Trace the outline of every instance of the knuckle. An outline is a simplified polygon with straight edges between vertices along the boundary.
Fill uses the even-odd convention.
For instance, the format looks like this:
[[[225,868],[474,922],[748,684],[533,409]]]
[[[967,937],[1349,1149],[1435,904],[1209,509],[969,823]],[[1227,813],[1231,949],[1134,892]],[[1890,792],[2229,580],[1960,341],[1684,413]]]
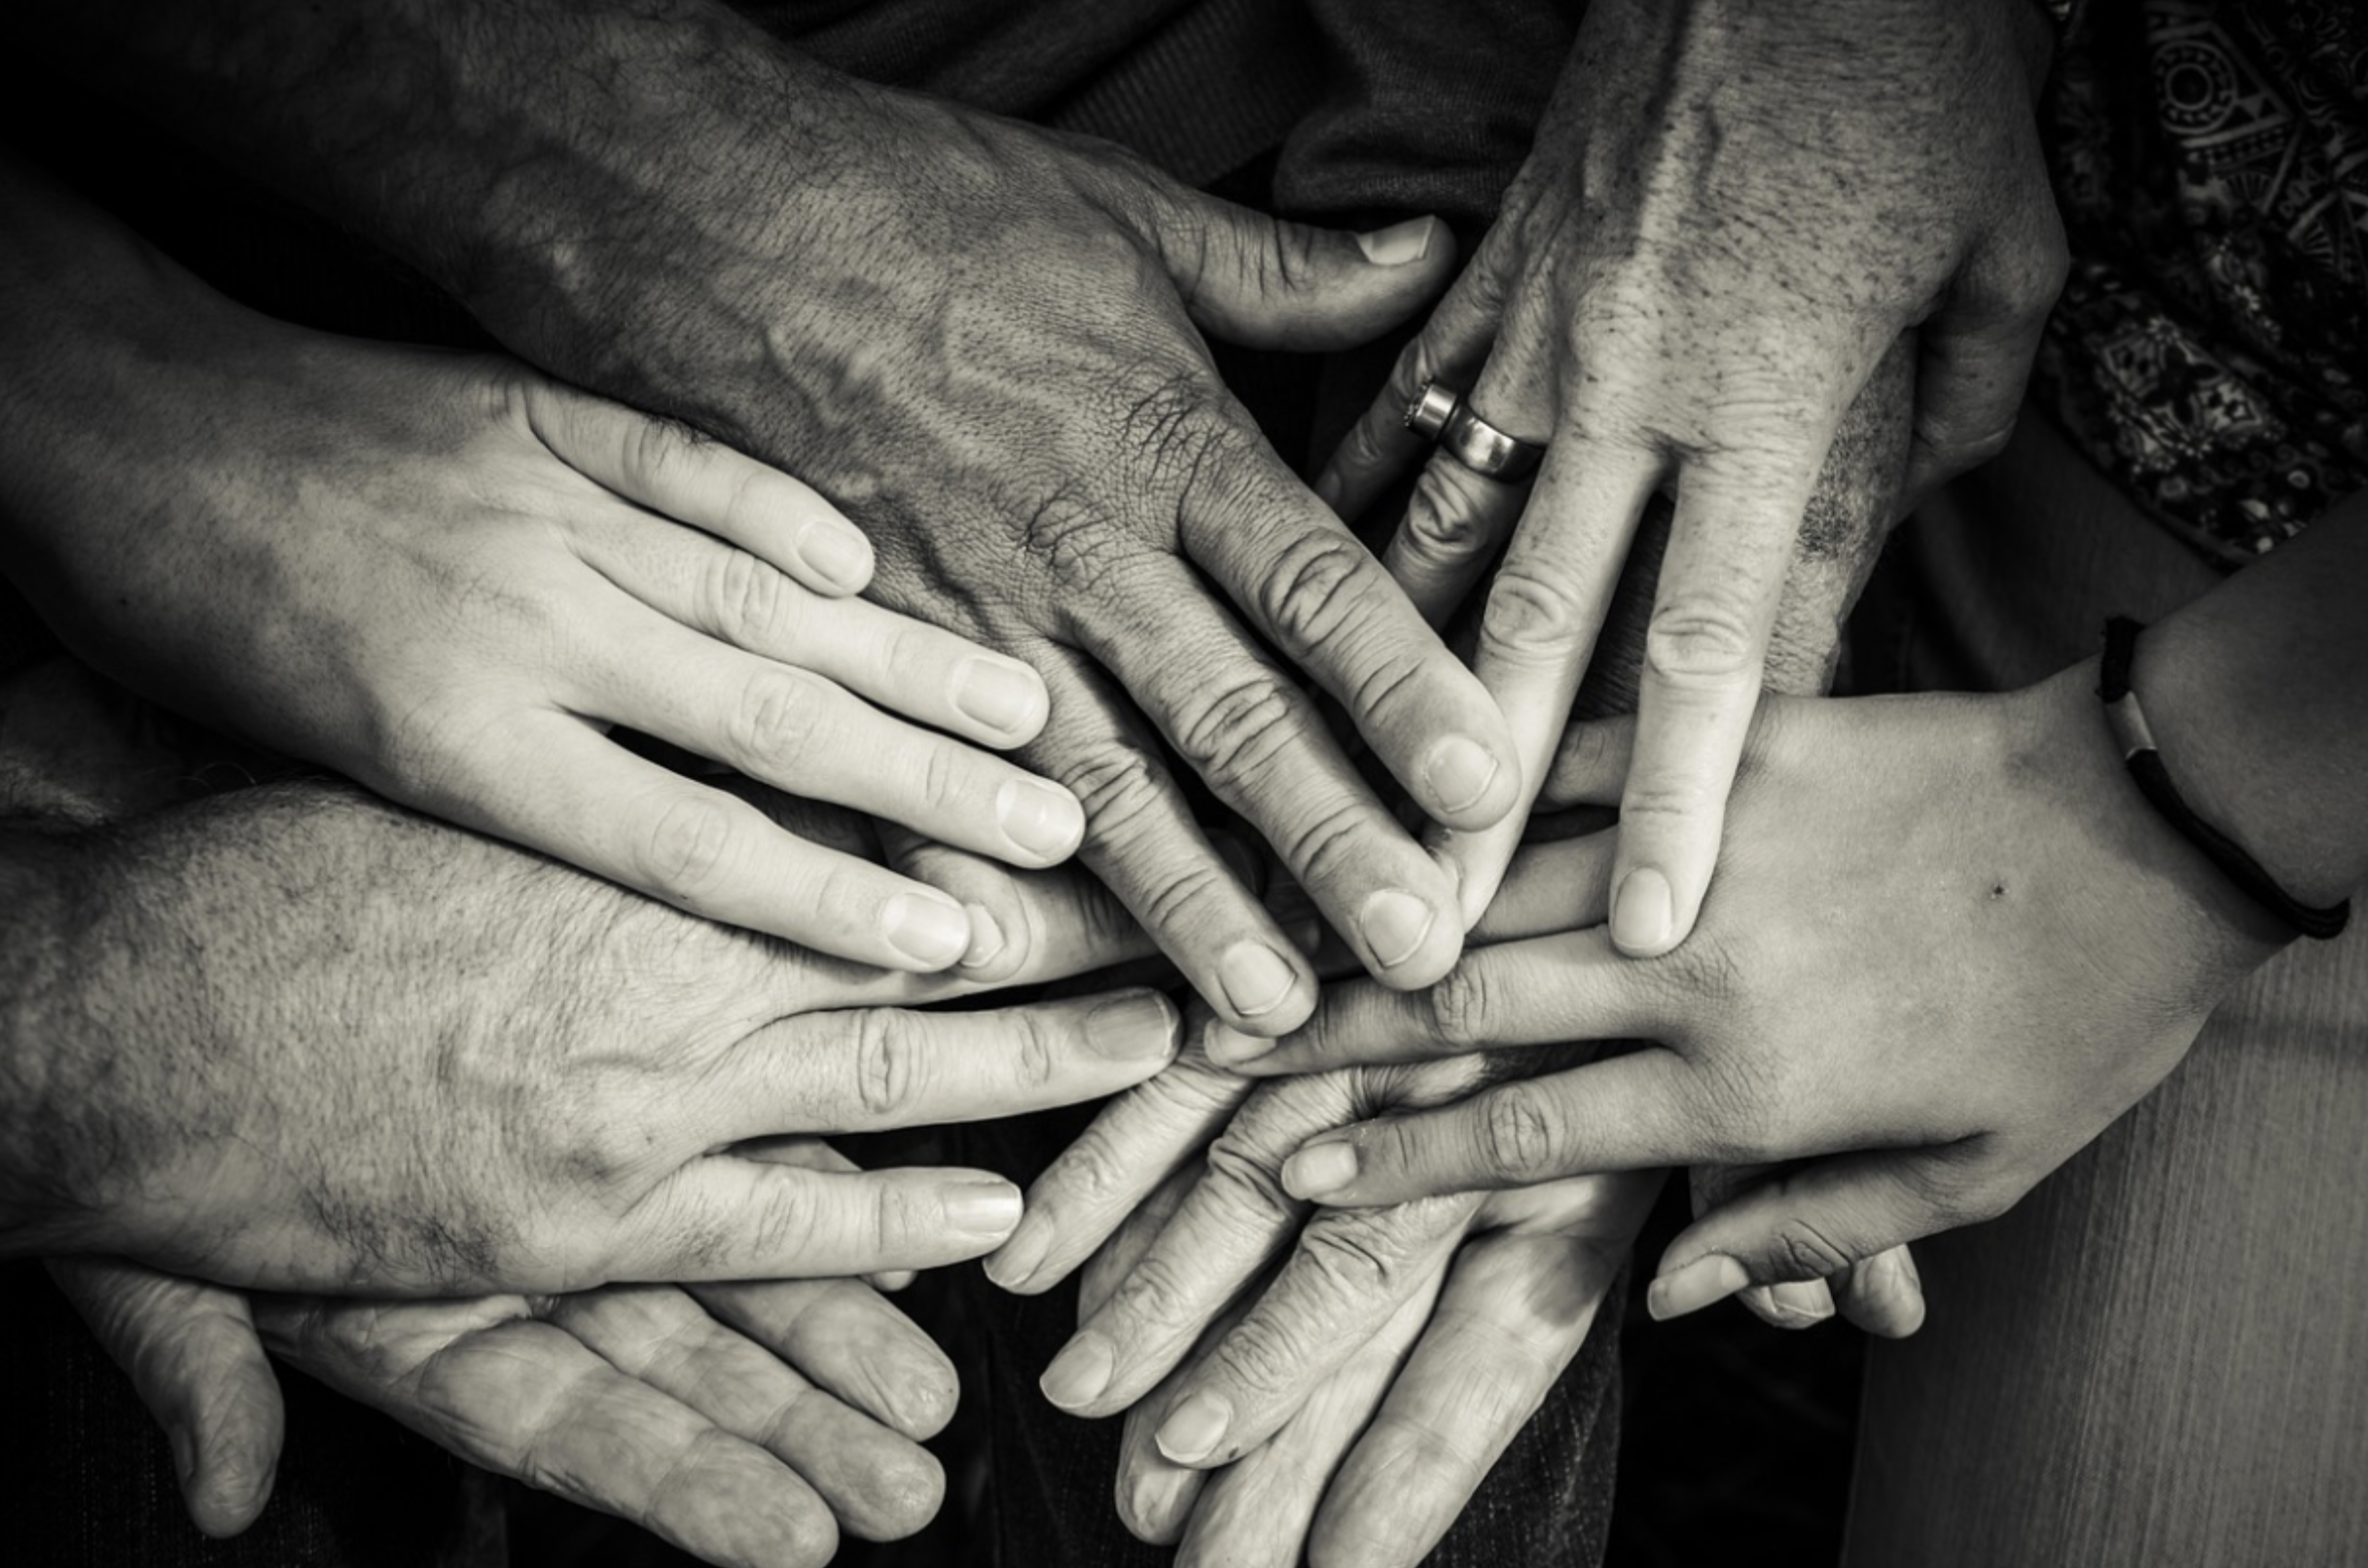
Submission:
[[[1304,699],[1272,672],[1262,668],[1218,690],[1177,730],[1176,748],[1221,793],[1229,783],[1237,788],[1265,770],[1300,730]]]
[[[888,1009],[869,1009],[856,1015],[853,1061],[858,1098],[866,1113],[883,1121],[893,1120],[909,1106],[916,1094],[922,1063],[910,1014]]]
[[[1561,657],[1575,646],[1588,621],[1583,605],[1566,588],[1524,567],[1509,565],[1501,569],[1489,593],[1482,620],[1482,638],[1493,650],[1519,658]]]
[[[1426,464],[1410,498],[1400,537],[1405,548],[1419,559],[1432,565],[1454,565],[1470,560],[1493,541],[1494,531],[1472,498],[1460,492],[1439,463]]]
[[[1074,795],[1083,809],[1089,837],[1105,846],[1130,839],[1159,815],[1159,807],[1168,792],[1165,771],[1151,751],[1127,741],[1114,739],[1089,750],[1061,772],[1058,781]]]
[[[1490,983],[1476,965],[1459,964],[1426,992],[1429,1037],[1446,1053],[1460,1055],[1478,1051],[1492,1043],[1489,1034],[1493,1004]]]
[[[1277,1168],[1263,1149],[1231,1129],[1211,1143],[1204,1156],[1207,1178],[1238,1209],[1246,1210],[1260,1221],[1285,1223],[1298,1212],[1299,1204],[1281,1187]]]
[[[638,880],[679,903],[693,906],[715,891],[733,859],[738,831],[733,812],[722,799],[704,790],[678,795],[665,803],[641,836],[629,859]]]
[[[1154,493],[1180,496],[1192,491],[1228,423],[1217,412],[1216,395],[1209,381],[1198,370],[1177,370],[1156,375],[1131,390],[1119,421],[1120,447]]]
[[[1487,1171],[1516,1183],[1525,1183],[1553,1174],[1555,1140],[1551,1121],[1533,1093],[1524,1084],[1500,1087],[1482,1097],[1479,1128],[1480,1154]]]
[[[786,629],[787,597],[783,576],[745,550],[729,549],[722,551],[708,572],[704,592],[706,621],[735,641],[759,642],[771,640]]]
[[[1645,666],[1650,675],[1679,685],[1756,683],[1761,654],[1753,618],[1740,605],[1704,597],[1686,597],[1655,607],[1645,639]]]
[[[1319,1223],[1310,1225],[1301,1238],[1300,1248],[1308,1263],[1342,1301],[1367,1303],[1383,1298],[1392,1291],[1405,1262],[1400,1250],[1388,1243],[1371,1223]]]
[[[786,671],[765,670],[746,681],[730,720],[729,738],[742,756],[753,759],[783,759],[797,755],[813,743],[824,720],[824,692],[815,682]]]
[[[1263,616],[1288,653],[1301,654],[1331,642],[1350,626],[1361,605],[1362,589],[1375,580],[1376,562],[1354,538],[1328,528],[1310,528],[1290,540],[1265,569],[1260,593]]]
[[[1780,1223],[1776,1234],[1776,1260],[1788,1280],[1823,1279],[1838,1274],[1854,1261],[1849,1251],[1837,1243],[1814,1221],[1796,1215]]]
[[[1079,483],[1072,481],[1058,486],[1033,505],[1022,521],[1021,538],[1027,554],[1042,563],[1057,598],[1094,600],[1107,597],[1109,586],[1126,575],[1138,552],[1114,523],[1108,509],[1090,498]]]
[[[971,802],[977,793],[971,788],[972,780],[966,753],[951,741],[933,739],[925,745],[916,786],[921,806],[933,812],[947,812]]]

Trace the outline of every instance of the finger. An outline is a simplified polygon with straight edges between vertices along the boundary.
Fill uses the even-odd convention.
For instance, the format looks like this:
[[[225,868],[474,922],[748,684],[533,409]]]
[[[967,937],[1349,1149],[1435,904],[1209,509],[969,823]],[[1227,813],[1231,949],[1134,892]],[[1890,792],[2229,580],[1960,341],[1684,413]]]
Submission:
[[[1475,829],[1502,820],[1521,791],[1513,740],[1482,682],[1447,648],[1378,559],[1259,445],[1242,442],[1198,467],[1178,514],[1186,553],[1220,585],[1263,638],[1344,706],[1362,738],[1429,818],[1451,826]],[[1322,887],[1286,843],[1268,834],[1305,887],[1322,899]]]
[[[1275,1437],[1211,1478],[1193,1506],[1177,1557],[1178,1567],[1292,1568],[1302,1560],[1310,1525],[1333,1476],[1381,1405],[1407,1353],[1429,1319],[1444,1270],[1434,1268],[1377,1333],[1363,1342],[1319,1385]]]
[[[1484,912],[1520,842],[1522,829],[1566,725],[1581,678],[1605,618],[1637,519],[1659,481],[1664,460],[1651,448],[1586,439],[1585,427],[1560,429],[1536,480],[1526,510],[1487,594],[1473,667],[1506,716],[1525,788],[1506,817],[1487,830],[1442,834],[1434,845],[1457,875],[1461,908],[1468,926]]]
[[[1218,1313],[1285,1247],[1304,1218],[1304,1208],[1281,1190],[1275,1173],[1285,1152],[1314,1129],[1339,1123],[1356,1113],[1348,1085],[1332,1079],[1311,1079],[1286,1086],[1271,1086],[1249,1097],[1206,1153],[1204,1172],[1174,1216],[1106,1302],[1086,1319],[1046,1371],[1041,1384],[1049,1400],[1072,1413],[1094,1416],[1113,1413],[1141,1397],[1175,1366]]]
[[[1111,1101],[1030,1187],[1025,1214],[1008,1241],[987,1262],[986,1272],[999,1287],[1022,1295],[1049,1290],[1095,1252],[1155,1188],[1188,1165],[1221,1131],[1253,1086],[1239,1077],[1212,1067],[1197,1050],[1186,1050],[1165,1070]]]
[[[1305,958],[1220,855],[1189,810],[1182,791],[1167,770],[1164,748],[1132,719],[1128,700],[1070,655],[1044,664],[1055,695],[1052,720],[1028,757],[1072,791],[1086,811],[1086,831],[1078,859],[1110,888],[1182,972],[1194,989],[1234,1022],[1249,1028],[1280,1029],[1305,1016],[1316,994],[1316,981]]]
[[[1716,862],[1727,799],[1761,692],[1768,642],[1803,517],[1831,435],[1830,425],[1804,442],[1802,450],[1773,466],[1736,456],[1698,459],[1685,468],[1646,636],[1630,769],[1623,794],[1611,928],[1616,945],[1631,956],[1658,956],[1689,936]]]
[[[1204,1028],[1201,1047],[1218,1066],[1252,1077],[1322,1071],[1345,1065],[1422,1061],[1503,1048],[1650,1036],[1668,1022],[1671,999],[1661,977],[1616,957],[1602,929],[1597,927],[1471,949],[1442,980],[1419,991],[1392,991],[1365,980],[1334,982],[1306,1025],[1273,1042],[1214,1026]],[[1601,845],[1543,858],[1583,871],[1587,858],[1603,858]]]
[[[1150,1435],[1167,1410],[1166,1387],[1163,1384],[1125,1411],[1121,1432],[1120,1454],[1115,1479],[1115,1503],[1122,1524],[1139,1540],[1153,1546],[1174,1546],[1179,1540],[1209,1478],[1202,1472],[1175,1465],[1160,1454]],[[1211,1336],[1222,1333],[1238,1319],[1241,1308],[1238,1305],[1219,1315],[1206,1330]]]
[[[597,482],[652,510],[716,536],[779,569],[817,593],[855,594],[869,584],[875,557],[864,533],[812,488],[682,423],[652,415],[528,374],[518,381],[518,404],[531,431],[560,460]]]
[[[587,1277],[611,1280],[698,1282],[764,1278],[818,1278],[941,1266],[981,1255],[1003,1241],[1021,1214],[1019,1189],[983,1171],[913,1167],[851,1174],[810,1171],[723,1154],[702,1158],[666,1179],[621,1222],[601,1252],[607,1266]]]
[[[1668,1247],[1646,1300],[1656,1320],[1683,1315],[1755,1285],[1828,1278],[1912,1240],[2001,1213],[2020,1192],[1984,1165],[1976,1141],[1929,1149],[1845,1154],[1812,1161],[1761,1184],[1698,1219]]]
[[[277,1384],[243,1294],[211,1284],[170,1276],[122,1260],[81,1258],[50,1262],[52,1276],[110,1356],[127,1373],[140,1400],[168,1437],[186,1506],[197,1528],[221,1540],[241,1533],[259,1515],[270,1496],[284,1435],[284,1409]]]
[[[838,1533],[829,1509],[809,1485],[760,1445],[734,1436],[649,1384],[619,1372],[567,1333],[550,1324],[513,1318],[447,1340],[406,1375],[343,1353],[334,1333],[299,1331],[278,1339],[283,1355],[330,1385],[388,1413],[475,1464],[580,1504],[637,1523],[679,1549],[724,1568],[818,1568],[836,1550]],[[440,1311],[439,1303],[405,1303],[382,1311],[418,1316]]]
[[[1073,976],[1154,953],[1154,943],[1116,896],[1097,878],[1076,867],[1039,873],[1016,871],[994,860],[939,843],[893,824],[881,824],[879,837],[891,869],[957,899],[969,921],[972,938],[953,977],[982,988]]]
[[[916,1443],[937,1435],[952,1416],[958,1400],[958,1378],[951,1361],[928,1335],[871,1287],[852,1279],[709,1283],[690,1287],[692,1295],[716,1317],[760,1343],[837,1398]]]
[[[863,1168],[819,1139],[794,1134],[744,1141],[735,1146],[734,1153],[742,1158],[793,1165],[804,1168],[831,1172],[853,1172]],[[879,1292],[900,1291],[910,1286],[916,1276],[913,1270],[889,1270],[863,1275],[863,1282]]]
[[[1099,1312],[1131,1273],[1136,1264],[1147,1254],[1197,1186],[1198,1170],[1190,1167],[1178,1169],[1150,1193],[1093,1256],[1079,1275],[1077,1319],[1081,1324]]]
[[[1539,802],[1541,808],[1561,809],[1587,804],[1617,805],[1629,774],[1636,722],[1631,716],[1571,723],[1560,738]]]
[[[1245,346],[1311,350],[1352,347],[1407,317],[1447,281],[1454,258],[1454,239],[1443,221],[1418,217],[1363,235],[1293,223],[1178,188],[1164,185],[1145,209],[1147,236],[1162,257],[1193,320],[1211,335]]]
[[[768,1450],[816,1490],[845,1531],[864,1540],[895,1540],[914,1533],[933,1518],[944,1494],[944,1475],[936,1461],[916,1444],[827,1394],[761,1344],[719,1323],[679,1288],[619,1287],[561,1297],[549,1312],[549,1321],[569,1333],[619,1371],[672,1398],[724,1431]]]
[[[1502,308],[1503,265],[1494,257],[1497,249],[1493,230],[1472,262],[1451,286],[1421,330],[1400,352],[1384,386],[1339,445],[1313,481],[1312,490],[1338,516],[1350,521],[1362,516],[1403,472],[1420,459],[1430,443],[1407,426],[1408,410],[1432,383],[1460,393],[1472,385],[1489,355]]]
[[[1324,1495],[1308,1543],[1310,1565],[1357,1564],[1361,1568],[1414,1568],[1437,1544],[1578,1353],[1625,1256],[1625,1248],[1594,1249],[1557,1236],[1509,1233],[1477,1238],[1460,1252],[1424,1331],[1377,1413]]]
[[[1174,1057],[1181,1028],[1176,1007],[1160,992],[1137,989],[987,1011],[916,1011],[870,1007],[807,1015],[768,1024],[722,1056],[684,1106],[710,1140],[735,1141],[790,1129],[823,1135],[978,1121],[1064,1105],[1119,1092],[1148,1078]]]
[[[902,971],[945,969],[954,964],[971,944],[967,920],[953,900],[866,860],[785,834],[758,806],[628,753],[577,720],[549,715],[488,739],[476,775],[454,779],[450,791],[412,801],[438,815],[506,837],[710,919],[770,933],[836,956]]]
[[[611,635],[579,674],[578,711],[653,734],[797,796],[828,801],[909,826],[940,840],[1028,867],[1056,864],[1074,852],[1084,832],[1083,811],[1069,792],[1001,758],[884,714],[816,674],[724,648],[672,623],[653,617],[621,616]]]
[[[1079,624],[1080,640],[1134,696],[1185,762],[1267,841],[1373,972],[1411,983],[1445,969],[1460,944],[1448,879],[1374,793],[1335,741],[1314,701],[1268,659],[1221,607],[1186,588],[1184,563],[1167,560],[1180,590],[1132,612],[1126,623]],[[1457,684],[1469,679],[1360,545],[1326,516],[1327,540],[1293,559],[1278,543],[1260,575],[1287,580],[1269,599],[1300,596],[1309,607],[1290,614],[1328,617],[1345,643],[1355,643],[1345,607],[1359,594],[1387,596],[1416,638],[1387,652],[1394,667],[1376,681],[1419,685],[1429,651],[1452,665]],[[1280,1010],[1270,991],[1239,990],[1229,976],[1212,1003],[1261,1023]],[[1318,581],[1334,569],[1358,573],[1359,584]],[[1270,452],[1239,457],[1280,474]],[[1471,730],[1470,708],[1451,720],[1455,729]],[[1194,471],[1201,475],[1228,460],[1212,456]],[[1246,514],[1230,526],[1246,531],[1255,525]],[[1322,515],[1301,491],[1299,508]],[[1384,700],[1406,707],[1404,695]]]
[[[1481,1204],[1478,1194],[1458,1194],[1382,1210],[1320,1213],[1309,1221],[1281,1270],[1262,1292],[1242,1321],[1223,1336],[1178,1381],[1168,1412],[1156,1430],[1156,1445],[1170,1462],[1202,1469],[1229,1464],[1274,1435],[1345,1360],[1378,1334],[1409,1298],[1438,1277],[1447,1258]]]
[[[1903,1246],[1882,1252],[1870,1260],[1853,1265],[1834,1289],[1841,1313],[1864,1332],[1890,1338],[1904,1338],[1920,1330],[1926,1309],[1920,1277],[1910,1248]]]
[[[1475,949],[1599,926],[1608,918],[1611,869],[1617,841],[1616,832],[1598,830],[1578,837],[1525,846],[1512,863],[1493,902],[1468,938]]]
[[[812,671],[884,708],[978,743],[1002,748],[1023,743],[1041,731],[1050,700],[1035,669],[952,633],[864,600],[818,595],[756,555],[627,510],[579,519],[577,549],[589,563],[621,589],[678,623],[775,662]]]
[[[1451,455],[1440,451],[1423,466],[1409,501],[1408,510],[1383,556],[1383,565],[1430,625],[1440,626],[1461,605],[1514,531],[1531,492],[1526,482],[1509,482],[1478,474]]]
[[[1526,1186],[1566,1176],[1721,1159],[1733,1154],[1716,1129],[1698,1125],[1699,1087],[1689,1064],[1669,1051],[1646,1049],[1543,1078],[1499,1084],[1453,1106],[1367,1122],[1305,1144],[1285,1164],[1281,1183],[1290,1195],[1329,1205],[1376,1206],[1440,1194]]]
[[[1912,506],[1933,487],[2001,453],[2009,442],[2047,320],[2068,271],[2068,252],[2061,220],[2052,201],[2041,201],[2015,238],[1982,246],[1955,281],[1940,311],[1919,329],[1915,429],[1902,506]]]

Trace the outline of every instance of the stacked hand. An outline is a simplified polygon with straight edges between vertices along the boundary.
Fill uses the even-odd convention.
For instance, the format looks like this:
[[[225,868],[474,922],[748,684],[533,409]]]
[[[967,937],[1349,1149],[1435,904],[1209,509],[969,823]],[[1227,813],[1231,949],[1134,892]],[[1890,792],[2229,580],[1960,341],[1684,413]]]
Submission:
[[[1909,493],[2001,448],[2065,260],[2032,111],[2046,50],[2046,24],[2025,0],[1858,0],[1801,9],[1704,0],[1600,0],[1587,8],[1571,60],[1496,224],[1317,485],[1353,517],[1422,451],[1401,420],[1429,382],[1462,392],[1487,423],[1548,449],[1533,490],[1478,477],[1444,453],[1431,458],[1388,560],[1417,597],[1460,598],[1511,536],[1488,600],[1474,667],[1514,727],[1525,793],[1492,830],[1446,836],[1468,921],[1487,906],[1554,750],[1647,500],[1666,485],[1677,501],[1645,642],[1632,769],[1624,783],[1612,938],[1625,954],[1667,953],[1691,931],[1718,849],[1721,815],[1762,680],[1770,632],[1811,499],[1845,411],[1904,331],[1918,341]]]

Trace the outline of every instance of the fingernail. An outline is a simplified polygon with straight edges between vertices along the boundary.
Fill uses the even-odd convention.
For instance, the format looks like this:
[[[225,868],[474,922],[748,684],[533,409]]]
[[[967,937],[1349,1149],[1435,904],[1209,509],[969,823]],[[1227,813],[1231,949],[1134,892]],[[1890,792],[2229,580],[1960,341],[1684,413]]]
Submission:
[[[169,1439],[172,1451],[176,1476],[185,1489],[196,1473],[197,1457],[194,1435],[185,1427],[175,1426],[169,1429]]]
[[[996,817],[1006,836],[1018,846],[1050,862],[1063,860],[1075,850],[1082,838],[1085,818],[1079,802],[1063,788],[1037,780],[1009,780],[996,792]]]
[[[1357,241],[1368,261],[1378,266],[1394,267],[1415,263],[1426,257],[1438,226],[1435,220],[1425,217],[1405,221],[1375,232],[1357,234]]]
[[[1647,1291],[1647,1313],[1658,1322],[1688,1314],[1733,1296],[1749,1287],[1749,1278],[1740,1262],[1722,1254],[1709,1254],[1655,1280]]]
[[[885,939],[902,953],[934,969],[955,963],[970,947],[971,932],[968,917],[960,908],[950,901],[901,894],[890,897],[882,914]]]
[[[1050,1250],[1053,1232],[1048,1223],[1022,1226],[995,1253],[985,1260],[985,1272],[991,1282],[1006,1291],[1017,1292],[1028,1282],[1042,1265]]]
[[[1230,947],[1220,960],[1218,980],[1229,1005],[1240,1016],[1255,1017],[1274,1010],[1286,1000],[1296,983],[1297,973],[1285,959],[1262,944],[1244,941]]]
[[[1224,1440],[1233,1418],[1232,1406],[1223,1397],[1204,1392],[1194,1394],[1175,1408],[1158,1430],[1155,1441],[1162,1453],[1173,1463],[1194,1464],[1209,1456]]]
[[[1202,1043],[1204,1054],[1213,1065],[1231,1067],[1269,1054],[1278,1043],[1274,1040],[1250,1035],[1234,1029],[1222,1021],[1213,1018],[1202,1028]]]
[[[1831,1317],[1836,1309],[1830,1292],[1823,1280],[1778,1282],[1769,1287],[1770,1301],[1786,1315],[1797,1320],[1805,1327]]]
[[[1310,1144],[1295,1153],[1284,1162],[1280,1175],[1285,1191],[1303,1200],[1312,1199],[1334,1193],[1353,1180],[1358,1173],[1359,1161],[1355,1145],[1343,1141]]]
[[[1466,736],[1450,736],[1437,743],[1431,750],[1424,767],[1424,781],[1439,810],[1453,813],[1463,811],[1480,802],[1498,772],[1498,762],[1487,749]]]
[[[1622,881],[1613,901],[1610,928],[1615,945],[1625,952],[1641,955],[1655,955],[1667,946],[1673,924],[1673,902],[1667,876],[1651,867],[1635,869]]]
[[[1128,1522],[1132,1528],[1152,1532],[1143,1538],[1151,1545],[1171,1545],[1182,1528],[1188,1491],[1201,1479],[1200,1473],[1146,1461],[1137,1464],[1137,1473],[1130,1486],[1130,1505],[1133,1516]]]
[[[998,921],[985,906],[970,902],[962,907],[971,926],[969,944],[959,962],[961,968],[978,969],[989,964],[1005,950],[1006,939]]]
[[[1109,1060],[1133,1063],[1166,1058],[1173,1053],[1177,1043],[1179,1016],[1166,997],[1154,992],[1104,1003],[1091,1014],[1086,1022],[1087,1043],[1096,1053]]]
[[[1097,1398],[1107,1388],[1114,1372],[1114,1350],[1109,1341],[1098,1334],[1088,1333],[1077,1336],[1058,1354],[1040,1378],[1040,1388],[1050,1402],[1065,1409],[1073,1409]]]
[[[1414,955],[1422,945],[1433,925],[1435,913],[1424,901],[1398,889],[1381,889],[1368,896],[1359,910],[1358,925],[1374,960],[1383,969],[1395,967]]]
[[[873,552],[867,541],[841,529],[825,527],[815,529],[800,542],[801,552],[808,566],[830,584],[847,592],[858,591],[868,584],[874,565]]]
[[[1337,473],[1328,468],[1315,481],[1312,487],[1314,495],[1326,508],[1337,513],[1342,489],[1342,481]]]
[[[1045,701],[1042,684],[1033,672],[1002,660],[973,658],[958,667],[952,696],[955,708],[976,723],[1003,733],[1019,733],[1034,727]]]
[[[1013,1229],[1023,1213],[1023,1198],[1018,1188],[1003,1182],[975,1182],[953,1187],[944,1196],[944,1212],[949,1223],[956,1229],[977,1235],[1001,1237]]]

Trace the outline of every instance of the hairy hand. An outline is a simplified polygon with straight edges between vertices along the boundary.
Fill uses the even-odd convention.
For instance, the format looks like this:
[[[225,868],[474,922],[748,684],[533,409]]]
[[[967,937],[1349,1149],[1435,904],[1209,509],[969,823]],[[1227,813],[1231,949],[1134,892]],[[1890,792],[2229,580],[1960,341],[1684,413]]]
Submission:
[[[1467,392],[1474,411],[1509,435],[1550,445],[1533,491],[1478,477],[1445,454],[1432,457],[1388,558],[1417,597],[1460,594],[1511,534],[1489,597],[1474,666],[1514,726],[1527,790],[1536,791],[1607,612],[1640,515],[1658,487],[1673,490],[1677,506],[1644,640],[1633,772],[1625,785],[1612,936],[1625,954],[1659,955],[1687,939],[1714,866],[1722,817],[1804,516],[1847,408],[1906,332],[1916,343],[1909,491],[2001,449],[2066,258],[2034,125],[2047,29],[2028,0],[1853,0],[1803,9],[1709,0],[1599,0],[1588,7],[1557,95],[1496,224],[1318,484],[1353,517],[1423,450],[1401,418],[1425,382]],[[1484,908],[1518,840],[1518,811],[1492,832],[1448,837],[1468,918]]]
[[[745,1158],[746,1140],[991,1117],[1110,1093],[1143,1079],[1173,1054],[1177,1015],[1166,998],[1139,989],[988,1012],[914,1012],[909,1005],[963,993],[961,983],[860,968],[694,918],[508,847],[326,786],[257,788],[47,847],[45,954],[15,1005],[44,1054],[13,1181],[15,1245],[31,1252],[108,1252],[230,1284],[403,1293],[575,1290],[609,1281],[852,1274],[940,1264],[988,1251],[1018,1220],[1019,1192],[985,1173],[916,1169],[840,1175]],[[1038,943],[1021,980],[1084,972],[1143,949],[1132,924],[1083,877],[1034,873]]]
[[[801,476],[865,529],[878,549],[877,598],[1034,664],[1050,689],[1050,718],[1019,756],[1084,804],[1084,862],[1106,879],[1213,1006],[1240,1026],[1274,1031],[1304,1017],[1315,994],[1309,967],[1203,837],[1166,760],[1176,754],[1274,848],[1371,970],[1397,984],[1436,979],[1459,948],[1452,883],[1369,789],[1328,731],[1303,679],[1339,700],[1373,752],[1436,821],[1478,828],[1505,814],[1517,775],[1496,707],[1337,518],[1286,469],[1219,379],[1201,333],[1261,345],[1322,348],[1364,339],[1413,310],[1443,279],[1450,250],[1443,227],[1422,221],[1363,237],[1280,224],[1189,192],[1123,151],[837,78],[718,32],[706,77],[647,84],[641,130],[559,156],[509,234],[445,266],[471,306],[511,347],[583,383],[676,414]]]

